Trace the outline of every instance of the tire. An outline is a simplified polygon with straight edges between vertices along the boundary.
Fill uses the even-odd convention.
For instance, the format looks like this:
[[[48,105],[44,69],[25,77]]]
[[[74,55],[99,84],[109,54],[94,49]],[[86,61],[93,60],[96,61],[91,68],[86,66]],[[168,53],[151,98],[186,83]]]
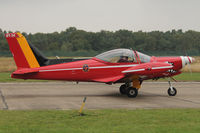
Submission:
[[[138,94],[138,90],[135,88],[129,87],[127,90],[127,96],[131,98],[135,98]]]
[[[127,86],[124,84],[120,86],[119,90],[122,95],[125,94],[126,94],[126,90]]]
[[[178,93],[177,92],[176,88],[172,87],[172,91],[173,90],[172,92],[170,87],[168,90],[168,95],[170,96],[174,96]]]

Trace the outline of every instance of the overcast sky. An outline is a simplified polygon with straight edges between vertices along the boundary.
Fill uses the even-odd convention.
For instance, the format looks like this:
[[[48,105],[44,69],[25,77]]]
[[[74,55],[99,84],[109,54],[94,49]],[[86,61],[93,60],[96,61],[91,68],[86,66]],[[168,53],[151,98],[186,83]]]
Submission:
[[[73,26],[79,29],[82,29],[88,31],[95,31],[106,30],[115,31],[121,29],[126,29],[134,31],[142,30],[145,31],[151,31],[156,30],[165,31],[174,29],[193,30],[200,31],[200,0],[0,0],[0,28],[4,30],[18,31],[22,31],[34,33],[39,32],[51,32],[64,30],[69,27]]]

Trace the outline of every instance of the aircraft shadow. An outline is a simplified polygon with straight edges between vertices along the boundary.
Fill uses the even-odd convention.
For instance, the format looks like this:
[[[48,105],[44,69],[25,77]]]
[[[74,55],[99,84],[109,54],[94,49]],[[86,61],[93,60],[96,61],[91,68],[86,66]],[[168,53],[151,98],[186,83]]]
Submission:
[[[15,95],[6,95],[5,98],[8,99],[13,99],[18,98],[16,99],[25,98],[58,98],[62,97],[62,98],[79,97],[105,97],[126,99],[130,99],[130,98],[129,98],[125,95],[121,95],[120,93],[114,92],[113,93],[99,94],[31,94],[21,95],[23,94]],[[139,99],[155,97],[166,97],[168,96],[155,94],[143,92],[141,93],[139,93],[136,99]],[[132,98],[131,99],[135,99],[136,98]]]

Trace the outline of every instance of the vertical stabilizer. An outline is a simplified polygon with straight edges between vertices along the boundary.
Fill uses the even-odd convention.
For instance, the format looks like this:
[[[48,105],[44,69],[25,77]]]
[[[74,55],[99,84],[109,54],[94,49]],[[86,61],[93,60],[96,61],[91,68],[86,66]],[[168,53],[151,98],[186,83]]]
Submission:
[[[32,50],[25,37],[20,33],[7,33],[5,36],[8,42],[10,50],[14,58],[16,65],[18,69],[23,68],[33,68],[40,67],[40,66]]]

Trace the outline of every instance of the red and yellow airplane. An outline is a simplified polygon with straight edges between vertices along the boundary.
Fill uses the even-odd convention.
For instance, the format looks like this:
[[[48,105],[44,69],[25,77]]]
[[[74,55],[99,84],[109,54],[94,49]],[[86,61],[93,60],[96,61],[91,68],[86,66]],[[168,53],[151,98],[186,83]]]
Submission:
[[[109,84],[116,83],[123,83],[119,89],[121,94],[125,94],[129,97],[136,97],[143,81],[150,79],[157,79],[161,78],[170,77],[180,74],[182,69],[185,65],[190,64],[194,61],[194,58],[188,56],[170,57],[159,57],[149,56],[134,50],[126,49],[116,49],[105,52],[94,57],[89,59],[49,59],[42,55],[37,48],[30,44],[26,39],[21,33],[7,33],[5,36],[8,42],[10,50],[14,58],[17,67],[16,71],[12,73],[11,77],[21,79],[32,79],[59,80],[83,82],[100,82]],[[169,80],[170,86],[168,90],[169,96],[175,96],[177,92],[175,88],[171,84]]]

